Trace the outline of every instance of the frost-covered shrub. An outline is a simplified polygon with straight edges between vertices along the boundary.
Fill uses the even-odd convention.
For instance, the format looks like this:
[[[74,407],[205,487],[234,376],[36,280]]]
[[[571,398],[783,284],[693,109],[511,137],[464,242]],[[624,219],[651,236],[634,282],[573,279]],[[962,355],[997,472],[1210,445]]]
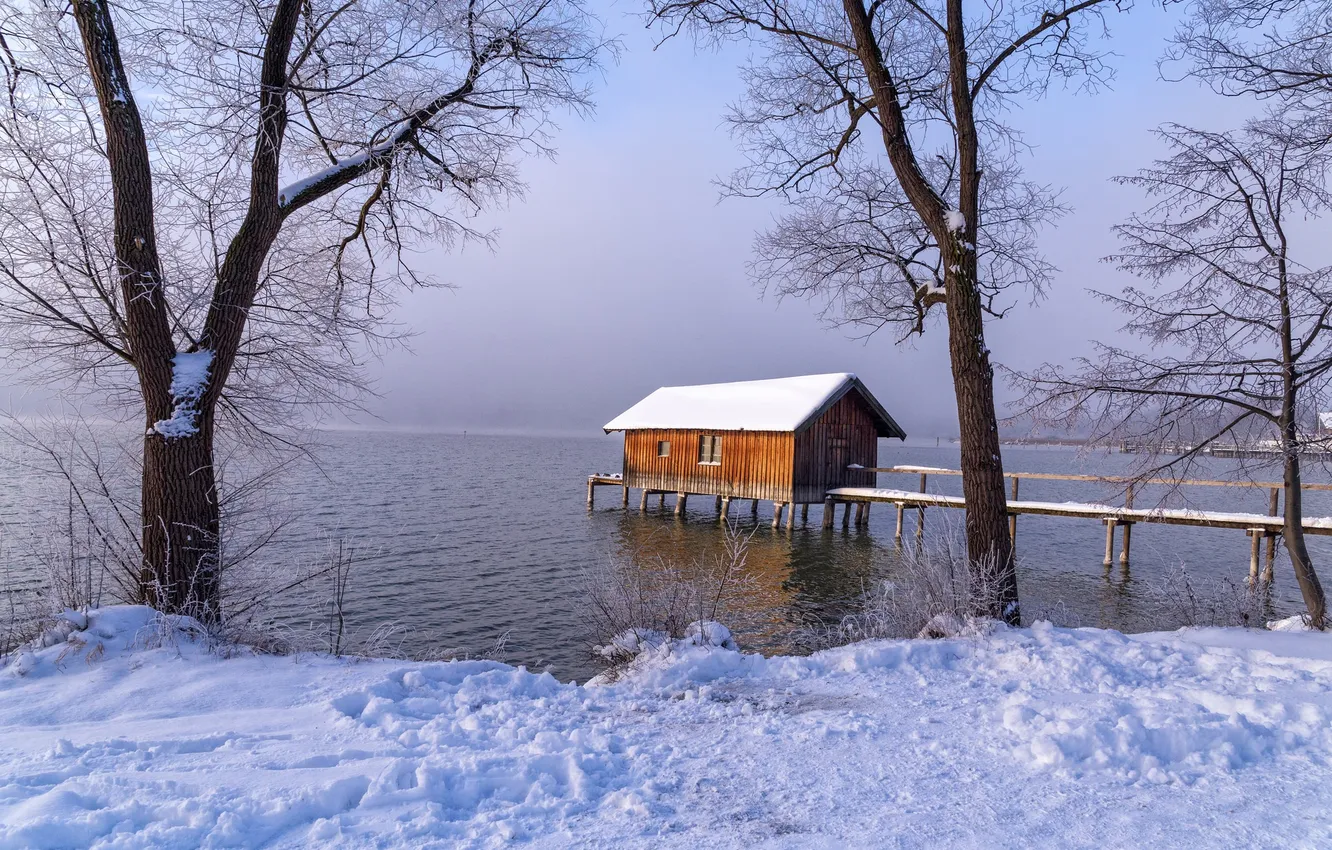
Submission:
[[[728,525],[721,553],[712,557],[683,560],[662,557],[614,559],[604,567],[588,571],[583,575],[584,621],[593,659],[610,667],[624,664],[646,650],[658,648],[683,640],[695,644],[736,647],[730,631],[718,621],[730,619],[744,609],[743,601],[753,593],[754,583],[746,568],[750,535]]]
[[[1219,580],[1198,580],[1192,577],[1184,565],[1180,564],[1161,581],[1148,584],[1144,607],[1148,608],[1148,630],[1167,630],[1185,627],[1217,627],[1234,626],[1264,628],[1273,615],[1269,586],[1260,583],[1251,584],[1226,577]]]
[[[862,640],[889,638],[940,638],[986,634],[994,624],[982,615],[999,590],[1000,576],[992,561],[973,566],[967,559],[964,544],[949,533],[939,546],[903,550],[893,579],[882,582],[863,595],[859,612],[845,617],[836,625],[815,636],[815,643],[823,645],[840,645]]]

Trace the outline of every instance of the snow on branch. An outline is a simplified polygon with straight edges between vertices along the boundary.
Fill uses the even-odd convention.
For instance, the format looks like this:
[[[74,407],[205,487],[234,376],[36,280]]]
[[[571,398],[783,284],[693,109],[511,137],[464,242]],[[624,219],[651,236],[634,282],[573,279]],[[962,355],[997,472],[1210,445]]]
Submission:
[[[420,125],[414,121],[406,120],[401,122],[387,140],[372,147],[367,151],[346,158],[334,165],[292,183],[281,189],[278,196],[279,206],[285,210],[311,189],[328,183],[332,186],[342,185],[363,173],[379,161],[392,154],[395,148],[407,141]]]
[[[505,49],[516,50],[517,46],[512,35],[494,37],[482,48],[474,52],[463,82],[454,89],[437,97],[424,106],[412,112],[399,123],[388,139],[315,174],[295,182],[280,190],[278,197],[279,206],[284,214],[306,204],[351,181],[387,160],[398,147],[410,143],[420,130],[448,107],[466,100],[475,90],[477,82],[487,65],[502,54]]]

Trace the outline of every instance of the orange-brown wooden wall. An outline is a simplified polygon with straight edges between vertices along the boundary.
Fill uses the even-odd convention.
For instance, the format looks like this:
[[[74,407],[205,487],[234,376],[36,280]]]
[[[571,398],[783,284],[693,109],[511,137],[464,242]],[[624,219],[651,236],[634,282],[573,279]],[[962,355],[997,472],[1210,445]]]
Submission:
[[[781,501],[791,501],[794,434],[789,432],[644,429],[625,432],[624,473],[627,487],[667,491]],[[699,436],[712,433],[721,437],[721,461],[719,465],[699,464]],[[662,439],[670,442],[670,457],[658,458],[658,442]]]

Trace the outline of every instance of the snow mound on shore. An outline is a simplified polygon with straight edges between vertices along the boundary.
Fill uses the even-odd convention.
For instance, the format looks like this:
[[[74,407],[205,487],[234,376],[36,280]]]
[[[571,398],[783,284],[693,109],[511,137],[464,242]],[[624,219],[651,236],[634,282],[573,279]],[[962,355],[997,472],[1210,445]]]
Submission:
[[[695,648],[718,648],[738,651],[738,646],[730,630],[720,623],[710,620],[698,620],[687,624],[683,638],[673,639],[667,632],[655,629],[635,628],[626,629],[613,637],[605,644],[594,647],[594,652],[606,660],[614,662],[644,658],[662,658]]]
[[[190,617],[163,614],[147,606],[137,605],[118,605],[96,609],[86,613],[65,609],[34,641],[13,653],[5,671],[11,675],[35,678],[68,671],[75,662],[91,665],[103,662],[128,652],[166,648],[177,653],[202,651],[207,637],[206,629],[196,620]]]

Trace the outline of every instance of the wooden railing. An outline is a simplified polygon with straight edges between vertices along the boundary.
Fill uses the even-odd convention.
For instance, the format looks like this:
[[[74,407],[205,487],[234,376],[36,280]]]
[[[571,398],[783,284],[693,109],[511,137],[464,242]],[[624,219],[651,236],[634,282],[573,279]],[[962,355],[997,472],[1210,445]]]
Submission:
[[[1131,485],[1142,484],[1177,486],[1215,486],[1283,489],[1285,484],[1278,482],[1259,482],[1195,479],[1140,478],[1121,476],[1104,476],[1049,473],[1007,472],[1003,476],[1008,479],[1028,478],[1033,479],[1081,481]],[[880,473],[914,474],[918,473],[954,476],[962,476],[961,470],[904,465],[890,467],[852,467],[866,471]],[[1301,489],[1315,491],[1332,491],[1332,484],[1316,483],[1303,483]]]

